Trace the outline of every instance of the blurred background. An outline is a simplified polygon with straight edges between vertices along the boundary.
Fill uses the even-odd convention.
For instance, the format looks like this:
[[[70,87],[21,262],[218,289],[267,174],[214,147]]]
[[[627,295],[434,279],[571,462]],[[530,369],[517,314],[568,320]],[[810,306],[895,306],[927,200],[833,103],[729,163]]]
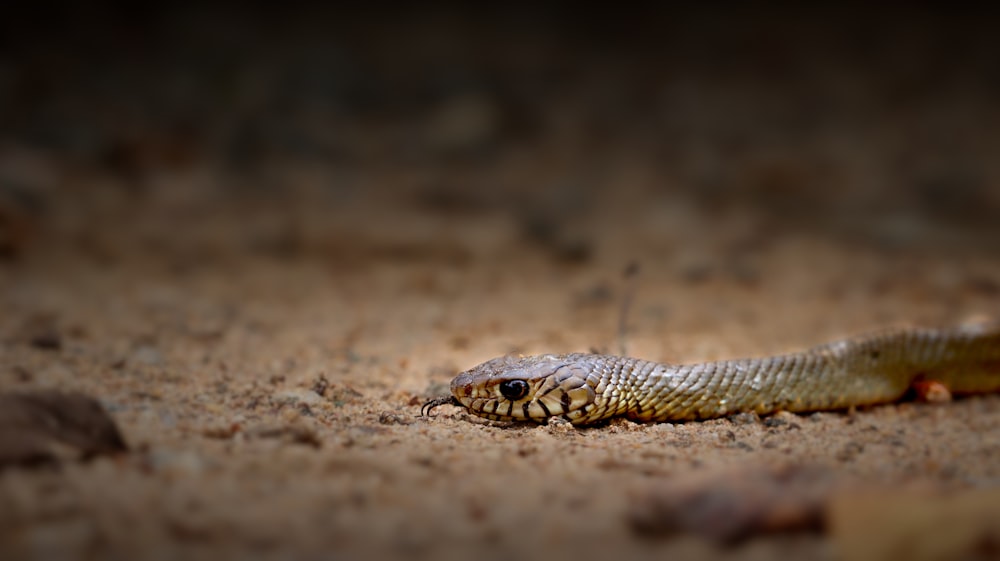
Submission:
[[[371,3],[347,7],[243,5],[221,3],[97,4],[7,3],[0,26],[0,251],[7,260],[62,250],[104,263],[143,256],[198,264],[229,254],[302,255],[352,259],[429,257],[447,262],[492,257],[510,239],[561,263],[623,258],[632,244],[669,259],[683,245],[725,231],[723,247],[737,254],[781,236],[825,237],[887,250],[1000,252],[1000,51],[992,11],[939,5],[801,5],[783,2],[664,5],[654,2],[599,8],[559,2],[469,6],[459,3]]]

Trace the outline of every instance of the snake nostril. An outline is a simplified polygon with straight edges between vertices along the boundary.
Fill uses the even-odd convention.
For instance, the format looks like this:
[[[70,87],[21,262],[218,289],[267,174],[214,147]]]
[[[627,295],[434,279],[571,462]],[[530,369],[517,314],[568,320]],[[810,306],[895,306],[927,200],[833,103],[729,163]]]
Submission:
[[[452,381],[450,385],[450,389],[454,395],[467,397],[472,395],[474,387],[473,378],[469,373],[463,372],[456,376]]]

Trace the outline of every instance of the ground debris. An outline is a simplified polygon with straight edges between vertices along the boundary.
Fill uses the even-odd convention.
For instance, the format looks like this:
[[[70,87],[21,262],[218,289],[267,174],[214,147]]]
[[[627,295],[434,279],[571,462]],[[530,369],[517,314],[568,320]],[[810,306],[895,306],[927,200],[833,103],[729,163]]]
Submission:
[[[628,515],[628,521],[633,531],[644,536],[661,536],[682,533],[695,533],[716,542],[728,544],[739,542],[756,534],[801,531],[818,531],[822,526],[823,505],[833,488],[833,478],[827,470],[812,467],[787,466],[773,469],[761,469],[685,479],[654,489],[632,505]]]
[[[101,405],[94,399],[83,394],[46,390],[0,394],[0,467],[51,465],[64,461],[87,459],[100,455],[119,453],[127,450],[127,446],[117,426]]]

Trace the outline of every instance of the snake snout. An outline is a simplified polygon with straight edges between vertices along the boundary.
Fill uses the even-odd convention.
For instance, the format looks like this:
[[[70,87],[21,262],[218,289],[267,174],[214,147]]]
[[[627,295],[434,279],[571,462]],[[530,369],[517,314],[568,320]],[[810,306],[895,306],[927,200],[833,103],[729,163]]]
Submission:
[[[451,392],[456,398],[469,397],[473,390],[473,376],[467,372],[459,373],[451,382],[450,387]]]

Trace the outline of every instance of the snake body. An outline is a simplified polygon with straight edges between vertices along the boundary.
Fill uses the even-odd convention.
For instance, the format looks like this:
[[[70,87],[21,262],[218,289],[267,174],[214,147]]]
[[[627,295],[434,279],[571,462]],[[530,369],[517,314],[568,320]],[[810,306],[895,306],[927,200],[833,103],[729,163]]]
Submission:
[[[452,397],[426,403],[425,410],[447,402],[463,406],[478,416],[499,421],[542,421],[555,416],[581,426],[620,416],[644,422],[702,420],[743,412],[770,413],[778,411],[805,412],[893,402],[903,397],[912,385],[922,381],[939,383],[955,394],[1000,392],[1000,325],[980,325],[945,329],[898,329],[863,335],[780,356],[726,360],[685,365],[674,365],[618,356],[595,354],[551,354],[523,357],[504,356],[490,360],[456,376],[450,386]]]

